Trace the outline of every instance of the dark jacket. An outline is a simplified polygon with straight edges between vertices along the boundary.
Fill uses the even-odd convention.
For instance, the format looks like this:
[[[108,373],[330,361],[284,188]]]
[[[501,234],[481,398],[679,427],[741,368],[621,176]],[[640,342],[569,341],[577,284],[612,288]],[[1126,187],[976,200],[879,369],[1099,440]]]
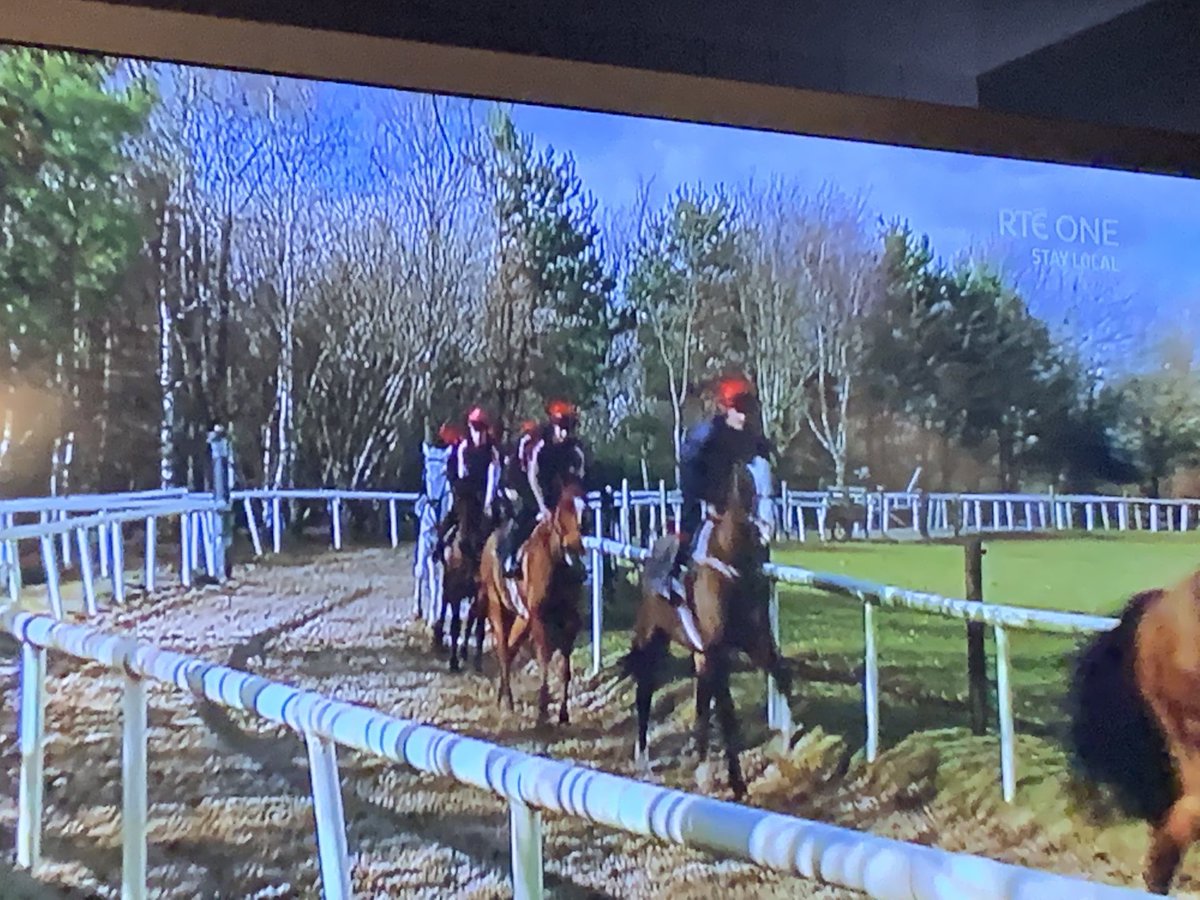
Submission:
[[[572,436],[559,443],[555,443],[550,436],[550,430],[546,429],[531,453],[537,462],[537,480],[547,507],[551,509],[557,504],[564,479],[572,475],[581,480],[584,478],[586,470],[586,456],[582,443]]]
[[[731,486],[730,480],[735,466],[747,464],[758,455],[770,459],[771,448],[763,436],[749,428],[739,431],[728,426],[721,415],[696,424],[688,433],[681,449],[680,468],[680,486],[685,504],[701,501],[719,506],[724,504]]]

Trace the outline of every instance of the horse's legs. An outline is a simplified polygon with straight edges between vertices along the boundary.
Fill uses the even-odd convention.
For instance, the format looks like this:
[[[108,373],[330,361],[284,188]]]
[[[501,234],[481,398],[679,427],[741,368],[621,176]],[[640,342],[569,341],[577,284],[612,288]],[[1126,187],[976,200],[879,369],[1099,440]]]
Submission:
[[[448,605],[451,619],[450,624],[450,636],[449,647],[450,653],[449,668],[451,672],[458,672],[460,668],[459,661],[459,642],[462,625],[461,618],[461,598],[456,596]]]
[[[549,684],[549,667],[551,652],[545,626],[536,612],[533,619],[529,624],[529,630],[538,664],[540,676],[540,683],[538,695],[537,725],[542,725],[547,722],[550,697]]]
[[[560,650],[560,672],[562,683],[561,701],[558,720],[560,724],[567,724],[569,720],[568,703],[569,687],[572,674],[570,646]]]
[[[561,656],[560,672],[562,680],[562,694],[559,718],[560,725],[569,723],[568,702],[569,687],[572,674],[571,656],[579,633],[582,627],[582,622],[571,618],[561,634],[558,650]]]
[[[719,650],[713,666],[713,698],[725,745],[729,782],[735,799],[743,799],[746,794],[746,785],[740,768],[739,753],[739,739],[736,715],[731,693],[731,665],[727,654]]]
[[[660,631],[655,629],[645,641],[639,642],[636,637],[627,659],[627,670],[636,680],[636,708],[638,727],[635,760],[642,768],[649,768],[648,737],[649,720],[659,667],[667,654],[667,637]]]
[[[493,599],[489,605],[489,618],[491,622],[494,638],[494,646],[499,668],[498,704],[506,704],[509,712],[514,712],[514,703],[510,685],[510,669],[511,659],[508,643],[508,630],[505,626],[505,614],[497,600]]]
[[[445,636],[448,616],[450,612],[449,607],[458,585],[457,568],[443,565],[437,583],[437,589],[434,597],[431,601],[432,627],[432,647],[435,653],[440,655],[445,652]]]
[[[476,672],[482,672],[483,645],[487,620],[478,604],[472,607],[472,614],[474,618],[476,633],[476,649],[474,661],[474,667]]]
[[[755,629],[754,636],[745,648],[753,665],[774,679],[775,685],[790,705],[793,698],[793,685],[791,672],[770,631]]]
[[[702,654],[693,654],[695,670],[695,718],[693,736],[693,741],[698,760],[703,761],[707,759],[709,743],[710,719],[714,688],[714,678],[716,674],[716,666],[713,657]]]
[[[1144,875],[1147,890],[1153,893],[1166,894],[1188,847],[1200,837],[1200,754],[1186,751],[1177,755],[1180,789],[1180,795],[1162,819],[1152,825],[1151,842]]]

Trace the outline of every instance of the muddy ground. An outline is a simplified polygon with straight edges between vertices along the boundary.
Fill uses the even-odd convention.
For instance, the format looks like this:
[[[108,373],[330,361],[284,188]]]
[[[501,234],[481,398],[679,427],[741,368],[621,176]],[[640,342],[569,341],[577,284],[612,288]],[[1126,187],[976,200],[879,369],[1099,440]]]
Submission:
[[[572,690],[572,724],[539,730],[533,726],[534,668],[528,663],[516,680],[517,715],[502,714],[495,702],[490,658],[483,673],[452,674],[430,651],[427,627],[413,621],[410,555],[404,550],[364,549],[293,556],[238,568],[228,585],[130,596],[125,608],[103,612],[97,626],[130,631],[148,641],[379,709],[538,753],[583,761],[620,774],[632,774],[632,686],[606,671],[593,680],[580,670]],[[897,837],[1114,883],[1138,884],[1145,839],[1141,826],[1098,829],[1073,820],[1051,763],[1039,781],[1038,760],[1050,751],[1023,743],[1027,776],[1021,788],[1033,805],[1005,808],[999,801],[992,750],[957,731],[918,735],[891,749],[870,770],[838,739],[809,722],[785,759],[769,746],[760,706],[741,712],[748,749],[743,756],[753,804]],[[320,897],[304,747],[297,736],[154,686],[150,691],[150,895],[165,898]],[[507,807],[488,793],[344,751],[340,758],[356,895],[364,897],[509,897]],[[44,866],[37,872],[46,896],[120,896],[120,683],[101,669],[53,655],[48,690]],[[550,815],[545,822],[548,895],[555,897],[835,897],[856,895]],[[681,758],[691,717],[688,682],[682,677],[660,694],[652,740],[658,781],[726,796],[723,774]],[[0,839],[10,866],[16,792],[16,673],[10,647],[0,654],[0,771]],[[8,870],[0,867],[0,884],[15,884]]]

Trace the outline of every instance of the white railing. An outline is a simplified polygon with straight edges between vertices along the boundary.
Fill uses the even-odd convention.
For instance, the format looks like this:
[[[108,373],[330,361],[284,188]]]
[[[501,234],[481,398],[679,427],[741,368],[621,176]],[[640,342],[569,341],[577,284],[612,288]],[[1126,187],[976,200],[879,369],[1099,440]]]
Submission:
[[[996,651],[997,716],[1000,741],[1000,775],[1004,800],[1013,802],[1016,790],[1015,716],[1012,699],[1010,636],[1013,631],[1084,635],[1112,629],[1118,622],[1112,618],[971,601],[795,567],[768,564],[766,571],[771,580],[770,621],[777,643],[780,639],[778,585],[787,583],[850,597],[863,605],[864,653],[863,699],[866,722],[865,758],[872,762],[879,756],[880,692],[878,657],[878,607],[900,607],[946,618],[982,623],[993,628]],[[590,552],[591,672],[596,675],[602,667],[604,555],[642,563],[650,553],[630,540],[644,535],[630,524],[630,514],[640,508],[659,509],[658,525],[669,520],[663,512],[665,492],[633,492],[627,483],[604,502],[600,491],[588,494],[593,516],[593,536],[584,540]],[[334,548],[341,548],[339,503],[359,499],[388,500],[392,505],[392,522],[396,521],[395,504],[416,495],[328,490],[295,493],[327,500],[332,508]],[[766,714],[771,727],[789,736],[793,725],[786,701],[769,677]],[[252,495],[277,504],[275,493],[259,490]],[[1058,502],[1078,502],[1089,497],[1057,497]],[[605,523],[606,506],[617,517],[615,522]],[[617,539],[595,536],[615,533]],[[1002,495],[979,495],[982,499]]]
[[[38,541],[46,587],[48,608],[59,619],[65,615],[60,583],[62,568],[70,564],[72,547],[77,553],[85,606],[88,616],[98,613],[96,586],[97,567],[93,560],[93,531],[99,563],[99,576],[111,579],[113,600],[123,604],[126,589],[124,524],[144,521],[143,589],[151,593],[156,587],[158,519],[177,517],[180,521],[180,580],[186,587],[192,584],[192,572],[200,567],[201,550],[209,575],[216,577],[220,555],[217,546],[223,533],[217,518],[224,506],[210,495],[181,493],[148,499],[92,497],[69,509],[84,510],[99,508],[106,510],[92,515],[49,518],[46,508],[38,508],[35,501],[22,501],[21,513],[39,513],[41,522],[17,525],[12,523],[13,512],[4,513],[0,526],[0,568],[7,577],[10,601],[18,602],[22,588],[20,549],[22,542]],[[80,498],[49,498],[61,501]]]
[[[1097,898],[1147,896],[1141,892],[1023,868],[984,858],[903,842],[668,789],[566,762],[535,756],[319,695],[85,626],[64,624],[46,616],[11,610],[0,612],[0,627],[21,642],[20,776],[19,781],[17,863],[32,869],[39,863],[43,804],[46,655],[50,649],[106,665],[121,674],[124,684],[122,727],[122,897],[137,900],[146,896],[148,826],[146,680],[152,680],[294,730],[307,745],[322,890],[328,900],[353,896],[336,747],[348,748],[492,792],[509,804],[513,895],[518,900],[543,898],[542,814],[548,812],[757,864],[762,867],[883,898],[989,898],[1015,900],[1050,897]]]
[[[1001,777],[1004,800],[1012,803],[1016,789],[1015,720],[1012,700],[1010,631],[1082,635],[1112,630],[1119,622],[1113,618],[970,601],[801,568],[768,563],[765,570],[772,583],[769,614],[774,640],[780,642],[778,585],[796,585],[850,597],[863,605],[864,625],[864,708],[866,720],[866,760],[873,763],[879,751],[880,695],[877,644],[877,607],[894,607],[991,626],[995,637]],[[648,549],[590,536],[584,541],[591,554],[591,585],[592,673],[601,669],[601,638],[603,631],[603,555],[641,563],[650,557]],[[768,679],[767,714],[769,725],[788,737],[792,727],[787,703],[772,679]]]
[[[864,708],[866,720],[866,758],[873,762],[879,751],[880,694],[877,645],[877,608],[898,606],[944,617],[990,625],[995,635],[1001,781],[1005,799],[1011,801],[1016,793],[1015,722],[1012,700],[1010,633],[1016,630],[1087,635],[1115,627],[1116,619],[969,601],[792,567],[769,565],[767,571],[773,583],[770,610],[772,628],[779,641],[779,583],[805,586],[850,597],[864,605]],[[21,539],[40,539],[51,611],[62,616],[53,535],[73,531],[78,539],[88,613],[96,610],[87,531],[94,527],[101,533],[101,574],[123,572],[121,523],[146,518],[146,586],[153,589],[154,518],[161,515],[181,516],[181,581],[191,584],[191,572],[199,567],[201,548],[209,574],[216,577],[216,545],[223,533],[216,521],[221,508],[210,495],[194,495],[144,501],[133,509],[91,517],[0,529],[0,561],[17,558],[16,542]],[[332,545],[342,548],[342,504],[349,501],[388,502],[393,546],[398,546],[398,503],[411,504],[418,495],[412,492],[362,491],[327,489],[276,491],[264,489],[233,492],[232,499],[243,503],[257,555],[264,553],[255,514],[255,500],[268,507],[276,551],[281,545],[281,501],[288,498],[325,500],[330,508]],[[602,554],[640,562],[649,552],[626,541],[592,537],[586,540],[590,551],[592,673],[598,673],[602,663],[603,607],[603,571]],[[647,498],[628,491],[626,484],[614,498],[616,521],[605,527],[605,506],[598,491],[589,495],[593,512],[593,534],[631,534],[628,514]],[[786,734],[791,732],[790,711],[772,681],[768,680],[767,718],[771,726]],[[19,566],[8,566],[11,593],[19,591]],[[123,602],[123,582],[119,577],[112,584],[116,601]],[[101,497],[87,501],[105,505]]]
[[[900,527],[935,535],[959,532],[1080,531],[1168,531],[1185,532],[1200,527],[1200,498],[1163,499],[1085,494],[969,493],[865,490],[858,488],[798,491],[783,483],[776,501],[777,524],[789,538],[805,541],[811,529],[823,541],[829,531],[830,515],[841,499],[863,506],[863,513],[855,522],[868,534],[882,534]],[[605,489],[618,516],[611,536],[633,544],[646,545],[643,535],[661,534],[665,523],[680,520],[682,495],[660,481],[657,489],[633,489],[627,479],[620,484]]]
[[[256,555],[263,555],[262,537],[259,528],[259,514],[255,507],[255,500],[262,504],[262,519],[271,528],[273,552],[280,553],[282,546],[283,516],[282,501],[286,499],[299,500],[325,500],[329,508],[332,547],[337,550],[342,548],[343,504],[347,501],[388,502],[391,546],[397,547],[399,543],[398,503],[413,504],[419,496],[418,492],[323,489],[245,489],[231,491],[231,501],[242,504]]]

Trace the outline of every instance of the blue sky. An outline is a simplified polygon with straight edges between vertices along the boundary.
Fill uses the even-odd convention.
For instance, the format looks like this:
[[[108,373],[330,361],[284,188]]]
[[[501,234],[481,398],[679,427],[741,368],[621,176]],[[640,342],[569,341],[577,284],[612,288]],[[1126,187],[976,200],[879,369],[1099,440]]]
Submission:
[[[513,117],[541,141],[574,153],[582,179],[605,205],[631,202],[640,177],[653,177],[658,200],[681,183],[731,183],[782,175],[817,189],[828,181],[849,192],[865,191],[871,210],[887,219],[904,217],[918,231],[928,234],[937,253],[948,258],[981,242],[997,246],[1020,279],[1037,313],[1055,324],[1066,322],[1076,336],[1104,340],[1117,355],[1141,338],[1200,324],[1200,181],[793,135],[545,108],[517,107]],[[1069,301],[1062,286],[1083,277],[1077,295]],[[1079,271],[1085,260],[1062,254],[1087,254],[1086,263],[1116,268]],[[1034,212],[1046,214],[1038,231]],[[1039,268],[1048,280],[1035,280]]]
[[[520,128],[532,135],[538,146],[572,153],[585,187],[608,209],[632,204],[640,180],[650,180],[656,207],[682,184],[726,185],[784,177],[816,190],[828,182],[849,193],[864,192],[873,215],[907,220],[917,232],[929,234],[936,253],[948,259],[973,246],[985,245],[1000,253],[1037,314],[1119,368],[1157,335],[1185,331],[1200,338],[1200,181],[747,130],[553,108],[515,105],[513,115]],[[325,82],[317,87],[317,116],[328,122],[339,120],[360,131],[362,151],[371,140],[374,108],[393,91]],[[1075,239],[1082,228],[1106,229],[1107,243]],[[1101,269],[1080,269],[1086,261]]]

